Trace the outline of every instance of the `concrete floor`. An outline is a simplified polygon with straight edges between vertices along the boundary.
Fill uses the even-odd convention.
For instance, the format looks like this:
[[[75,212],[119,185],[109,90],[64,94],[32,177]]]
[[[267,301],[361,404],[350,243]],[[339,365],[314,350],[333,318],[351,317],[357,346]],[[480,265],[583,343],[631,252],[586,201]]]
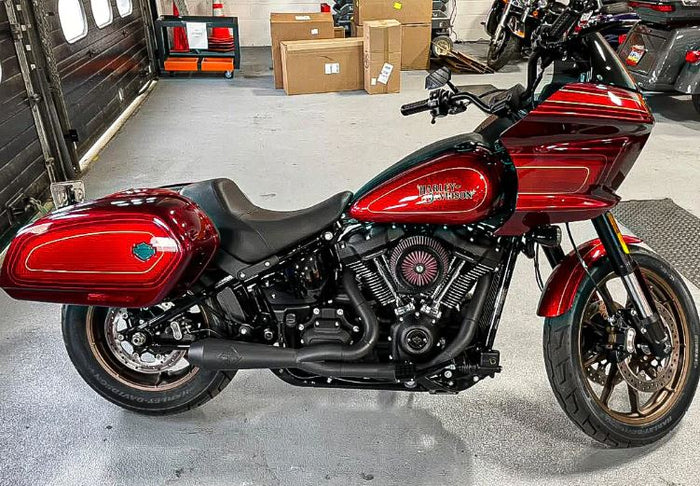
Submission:
[[[0,303],[5,323],[0,341],[0,484],[60,485],[129,484],[314,485],[591,484],[697,484],[697,465],[700,460],[700,399],[693,404],[685,420],[669,438],[651,447],[623,451],[605,449],[577,430],[560,409],[548,385],[541,352],[542,321],[534,313],[539,296],[529,260],[519,263],[496,344],[503,356],[504,372],[459,396],[432,396],[421,394],[300,389],[284,384],[267,371],[241,372],[219,397],[198,410],[167,418],[144,417],[121,410],[100,398],[79,378],[62,347],[59,306],[15,302],[0,293]],[[422,73],[403,73],[401,94],[370,97],[363,92],[289,97],[273,89],[264,61],[236,79],[163,79],[145,103],[97,159],[85,179],[90,196],[100,196],[119,189],[226,176],[236,180],[256,203],[275,209],[302,207],[346,188],[354,188],[402,156],[438,138],[471,130],[484,118],[477,108],[430,126],[427,116],[401,117],[399,105],[424,97]],[[671,198],[700,217],[697,183],[700,178],[700,122],[686,99],[653,100],[658,123],[644,152],[620,192],[624,198]],[[494,76],[458,76],[457,84],[493,84],[503,88],[522,81],[522,66]],[[578,238],[592,234],[588,224],[575,225]]]

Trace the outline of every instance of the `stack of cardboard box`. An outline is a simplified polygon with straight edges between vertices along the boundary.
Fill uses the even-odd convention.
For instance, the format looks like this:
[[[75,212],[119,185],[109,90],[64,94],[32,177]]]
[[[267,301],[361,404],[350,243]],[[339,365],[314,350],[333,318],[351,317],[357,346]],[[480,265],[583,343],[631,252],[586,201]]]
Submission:
[[[354,22],[352,26],[353,37],[363,37],[364,26],[367,21],[390,19],[394,19],[401,23],[402,51],[402,57],[401,66],[402,70],[423,70],[429,68],[429,59],[431,35],[432,0],[354,0]]]
[[[360,35],[342,39],[340,29],[334,28],[332,16],[328,13],[271,13],[271,32],[275,88],[284,88],[288,94],[317,93],[365,89],[370,94],[391,93],[400,91],[400,69],[427,69],[429,60],[431,0],[355,0],[355,33]]]

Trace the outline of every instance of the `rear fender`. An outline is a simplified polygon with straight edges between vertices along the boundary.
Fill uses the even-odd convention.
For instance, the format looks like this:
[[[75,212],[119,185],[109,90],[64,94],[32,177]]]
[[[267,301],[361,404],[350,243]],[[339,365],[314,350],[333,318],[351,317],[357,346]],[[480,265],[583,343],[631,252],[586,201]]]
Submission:
[[[537,315],[543,317],[557,317],[569,311],[573,304],[576,293],[582,281],[587,275],[575,251],[571,251],[553,271],[546,284],[539,303]],[[606,252],[600,240],[596,239],[582,244],[577,248],[588,268],[605,256]],[[623,236],[624,240],[628,245],[641,243],[640,239],[630,236]]]
[[[691,64],[686,62],[677,79],[674,86],[677,91],[686,94],[700,94],[700,63]]]

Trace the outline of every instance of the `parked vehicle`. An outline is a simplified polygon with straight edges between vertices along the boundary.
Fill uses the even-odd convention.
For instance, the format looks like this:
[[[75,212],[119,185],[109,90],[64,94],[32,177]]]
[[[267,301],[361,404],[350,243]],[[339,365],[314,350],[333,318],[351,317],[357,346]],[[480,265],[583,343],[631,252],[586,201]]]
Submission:
[[[565,8],[563,3],[551,0],[494,0],[484,28],[491,38],[487,55],[487,63],[493,70],[498,70],[510,62],[518,59],[531,48],[530,42],[536,29],[544,22],[551,22]],[[618,48],[618,39],[629,31],[638,21],[637,15],[632,12],[626,2],[602,4],[598,9],[587,13],[581,20],[579,28],[596,25],[609,25],[604,32],[605,38],[614,48]]]
[[[558,401],[571,420],[594,439],[616,447],[637,446],[659,440],[679,423],[693,398],[698,381],[700,324],[693,300],[679,273],[635,238],[622,235],[610,211],[620,200],[615,192],[631,169],[650,133],[655,120],[617,56],[595,28],[572,33],[582,14],[594,7],[585,0],[573,0],[550,25],[538,30],[528,68],[528,83],[480,96],[455,89],[445,68],[428,76],[429,99],[402,106],[404,116],[428,111],[433,119],[464,112],[470,104],[491,115],[475,132],[438,141],[414,153],[378,175],[356,193],[342,192],[306,210],[274,212],[253,205],[231,179],[216,179],[155,189],[129,190],[87,203],[69,204],[22,229],[13,241],[0,270],[0,286],[15,298],[63,303],[63,334],[69,355],[84,380],[106,399],[127,409],[149,414],[168,414],[199,406],[221,391],[239,369],[271,369],[281,380],[300,386],[458,393],[501,371],[500,355],[493,345],[518,256],[533,258],[538,269],[540,248],[554,270],[544,287],[537,314],[544,317],[544,365]],[[564,254],[558,224],[590,220],[599,236]],[[574,59],[540,90],[543,70],[562,57]]]
[[[637,82],[643,91],[671,94],[690,94],[696,110],[700,113],[700,2],[694,0],[664,1],[654,2],[635,1],[630,3],[642,19],[629,34],[619,51],[619,55]]]

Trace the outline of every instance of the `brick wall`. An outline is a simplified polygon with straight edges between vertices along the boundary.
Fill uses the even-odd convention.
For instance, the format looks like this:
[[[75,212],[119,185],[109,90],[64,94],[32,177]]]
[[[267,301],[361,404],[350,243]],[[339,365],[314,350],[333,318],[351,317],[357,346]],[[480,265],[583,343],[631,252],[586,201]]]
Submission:
[[[304,0],[223,0],[225,15],[238,16],[241,39],[244,46],[263,46],[270,45],[269,20],[270,12],[317,12],[323,0],[310,1]],[[457,14],[455,20],[455,33],[458,40],[475,40],[487,37],[480,22],[484,21],[491,4],[491,0],[457,0]],[[211,0],[186,0],[190,15],[211,15]],[[159,0],[162,13],[172,14],[172,2],[167,0]],[[332,5],[332,0],[327,2]]]

